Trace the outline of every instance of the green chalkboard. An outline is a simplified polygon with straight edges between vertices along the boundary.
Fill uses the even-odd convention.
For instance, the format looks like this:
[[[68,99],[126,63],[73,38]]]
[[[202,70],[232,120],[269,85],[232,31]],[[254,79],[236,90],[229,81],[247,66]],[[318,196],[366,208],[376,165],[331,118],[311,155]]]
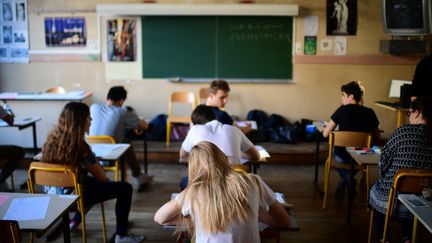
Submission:
[[[144,16],[142,22],[143,78],[180,78],[184,80],[191,80],[221,78],[231,80],[289,81],[292,77],[292,17],[230,16]]]

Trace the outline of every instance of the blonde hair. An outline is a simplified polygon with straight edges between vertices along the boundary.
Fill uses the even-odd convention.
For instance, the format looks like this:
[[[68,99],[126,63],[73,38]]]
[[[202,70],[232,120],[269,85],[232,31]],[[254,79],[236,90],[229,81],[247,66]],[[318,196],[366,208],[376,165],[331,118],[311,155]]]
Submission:
[[[208,233],[213,233],[226,231],[229,225],[234,221],[245,222],[251,212],[251,208],[248,202],[247,196],[251,186],[257,185],[255,178],[245,173],[239,173],[233,170],[229,164],[227,158],[221,150],[215,145],[209,142],[200,142],[191,149],[189,160],[189,177],[188,186],[185,190],[183,201],[186,197],[191,202],[192,210],[194,217],[199,217],[199,221],[203,230]],[[194,230],[189,226],[189,229],[194,236]],[[262,193],[260,188],[260,195],[262,198]]]

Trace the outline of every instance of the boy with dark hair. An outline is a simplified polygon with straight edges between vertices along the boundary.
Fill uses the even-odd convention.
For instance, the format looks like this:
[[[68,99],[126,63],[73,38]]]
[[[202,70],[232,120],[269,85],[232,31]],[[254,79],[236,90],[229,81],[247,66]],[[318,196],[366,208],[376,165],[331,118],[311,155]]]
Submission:
[[[206,104],[211,107],[216,116],[216,119],[223,124],[233,125],[238,127],[243,133],[247,134],[252,130],[250,124],[244,127],[240,127],[236,125],[232,118],[228,113],[223,110],[228,101],[228,98],[230,90],[229,84],[224,80],[214,80],[210,85],[208,90],[209,94]]]
[[[359,81],[353,81],[341,86],[342,95],[341,98],[342,104],[332,115],[330,121],[323,131],[323,136],[328,137],[330,133],[339,125],[339,131],[371,132],[377,142],[379,137],[379,132],[378,128],[379,122],[375,112],[371,109],[362,105],[363,101],[364,88]],[[350,174],[349,170],[341,169],[337,169],[337,170],[341,177],[336,188],[336,198],[343,198],[345,191],[345,187],[348,187],[350,180]],[[350,163],[351,157],[344,147],[335,147],[333,152],[335,161],[341,163]]]
[[[92,121],[89,133],[91,135],[108,135],[113,137],[118,142],[128,142],[125,136],[126,129],[134,129],[143,130],[147,129],[147,123],[138,117],[134,110],[123,106],[123,104],[127,97],[127,90],[122,86],[111,87],[107,95],[107,100],[105,104],[93,104],[90,108]],[[151,178],[142,172],[138,161],[136,157],[132,145],[125,153],[123,157],[130,167],[132,174],[136,181],[139,191],[150,182]]]

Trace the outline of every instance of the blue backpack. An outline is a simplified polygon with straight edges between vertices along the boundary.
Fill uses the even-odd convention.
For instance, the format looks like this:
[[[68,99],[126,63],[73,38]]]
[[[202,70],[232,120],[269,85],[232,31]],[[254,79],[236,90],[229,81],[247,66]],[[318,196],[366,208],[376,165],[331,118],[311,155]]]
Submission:
[[[166,131],[167,115],[165,114],[160,114],[156,116],[150,121],[149,126],[147,133],[147,137],[149,141],[165,141],[166,139]]]

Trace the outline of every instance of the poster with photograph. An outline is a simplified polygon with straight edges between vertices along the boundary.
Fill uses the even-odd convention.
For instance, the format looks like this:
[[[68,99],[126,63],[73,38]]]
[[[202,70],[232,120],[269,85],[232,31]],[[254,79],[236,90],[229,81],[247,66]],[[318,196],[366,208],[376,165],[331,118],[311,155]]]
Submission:
[[[357,25],[357,0],[327,0],[327,35],[356,35]]]
[[[18,62],[29,63],[29,42],[27,10],[27,0],[3,0],[0,5],[0,62],[12,62],[14,63]]]
[[[118,62],[127,61],[136,61],[136,19],[128,19],[120,18],[118,19],[113,19],[107,20],[107,53],[108,61]]]
[[[86,23],[84,17],[45,17],[44,21],[45,33],[45,42],[47,47],[60,46],[85,46],[87,41],[86,32]]]

